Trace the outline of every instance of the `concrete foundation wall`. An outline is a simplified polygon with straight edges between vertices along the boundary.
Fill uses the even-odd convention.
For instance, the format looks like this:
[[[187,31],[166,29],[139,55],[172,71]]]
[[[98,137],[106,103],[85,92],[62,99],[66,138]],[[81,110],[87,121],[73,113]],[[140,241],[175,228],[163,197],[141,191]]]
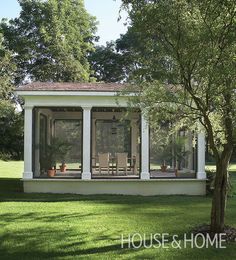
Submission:
[[[53,179],[55,180],[45,179],[34,179],[30,180],[28,179],[23,181],[24,185],[24,192],[29,193],[70,193],[87,195],[92,194],[112,194],[135,195],[141,195],[145,196],[160,195],[206,195],[206,180],[190,179],[172,179],[138,180],[79,180]]]

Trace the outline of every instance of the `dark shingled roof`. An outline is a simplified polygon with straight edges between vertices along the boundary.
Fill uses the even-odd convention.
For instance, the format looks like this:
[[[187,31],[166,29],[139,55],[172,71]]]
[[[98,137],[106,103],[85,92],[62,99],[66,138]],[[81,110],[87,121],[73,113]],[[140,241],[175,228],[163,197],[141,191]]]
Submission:
[[[35,82],[20,86],[17,90],[18,91],[88,91],[115,92],[124,90],[126,85],[125,84],[111,83],[67,83],[69,82],[63,83],[42,82]]]

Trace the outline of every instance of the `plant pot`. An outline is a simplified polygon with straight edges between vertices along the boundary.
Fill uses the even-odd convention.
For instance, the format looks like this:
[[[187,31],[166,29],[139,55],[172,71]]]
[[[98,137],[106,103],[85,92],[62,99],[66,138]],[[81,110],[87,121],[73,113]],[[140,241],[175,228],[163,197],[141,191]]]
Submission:
[[[175,176],[178,177],[178,169],[175,169]]]
[[[66,172],[66,166],[67,168],[66,164],[62,164],[61,166],[60,164],[60,172]]]
[[[49,169],[47,172],[48,177],[54,177],[55,175],[55,169]]]
[[[166,172],[167,168],[167,165],[161,165],[161,170],[162,172]]]

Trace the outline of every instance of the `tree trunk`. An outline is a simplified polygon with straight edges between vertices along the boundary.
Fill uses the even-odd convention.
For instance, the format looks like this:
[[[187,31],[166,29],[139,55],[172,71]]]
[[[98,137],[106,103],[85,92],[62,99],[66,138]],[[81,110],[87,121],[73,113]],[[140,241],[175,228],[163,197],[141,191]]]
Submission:
[[[228,173],[228,169],[230,158],[231,158],[232,150],[231,148],[225,148],[216,164],[216,173],[214,187],[214,191],[212,203],[211,216],[211,232],[215,234],[216,233],[222,233],[224,229],[225,210],[226,206],[227,195]]]

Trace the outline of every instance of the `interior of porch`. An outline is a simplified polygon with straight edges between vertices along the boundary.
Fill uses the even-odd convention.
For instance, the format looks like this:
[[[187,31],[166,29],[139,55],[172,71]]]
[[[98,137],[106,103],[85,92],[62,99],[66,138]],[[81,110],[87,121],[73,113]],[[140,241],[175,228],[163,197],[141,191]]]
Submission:
[[[140,112],[136,111],[129,112],[124,108],[92,108],[92,136],[91,140],[92,144],[92,178],[139,178],[140,174]]]
[[[149,158],[150,170],[150,174],[151,178],[196,178],[197,164],[197,137],[192,131],[188,131],[183,128],[182,130],[175,131],[170,134],[171,125],[165,125],[156,129],[150,129],[150,154]]]
[[[137,110],[128,111],[128,108],[102,107],[92,107],[90,122],[91,126],[90,133],[90,170],[92,179],[140,179],[142,166],[141,161],[141,113]],[[33,166],[34,178],[81,178],[83,170],[83,137],[86,130],[83,126],[83,110],[79,107],[38,107],[34,108],[33,127]],[[149,168],[150,178],[196,178],[197,158],[196,136],[191,132],[183,130],[179,131],[167,138],[167,132],[164,126],[161,131],[157,132],[151,129],[149,136],[149,156]]]
[[[64,107],[52,107],[48,108],[35,108],[34,111],[34,165],[34,178],[81,178],[82,164],[82,109],[79,107],[68,108]]]
[[[34,161],[33,166],[34,178],[81,178],[83,167],[83,112],[81,107],[39,107],[34,109],[34,132],[33,137],[34,149]],[[127,113],[127,109],[119,108],[93,108],[91,112],[91,168],[92,178],[139,178],[140,170],[140,112]]]

